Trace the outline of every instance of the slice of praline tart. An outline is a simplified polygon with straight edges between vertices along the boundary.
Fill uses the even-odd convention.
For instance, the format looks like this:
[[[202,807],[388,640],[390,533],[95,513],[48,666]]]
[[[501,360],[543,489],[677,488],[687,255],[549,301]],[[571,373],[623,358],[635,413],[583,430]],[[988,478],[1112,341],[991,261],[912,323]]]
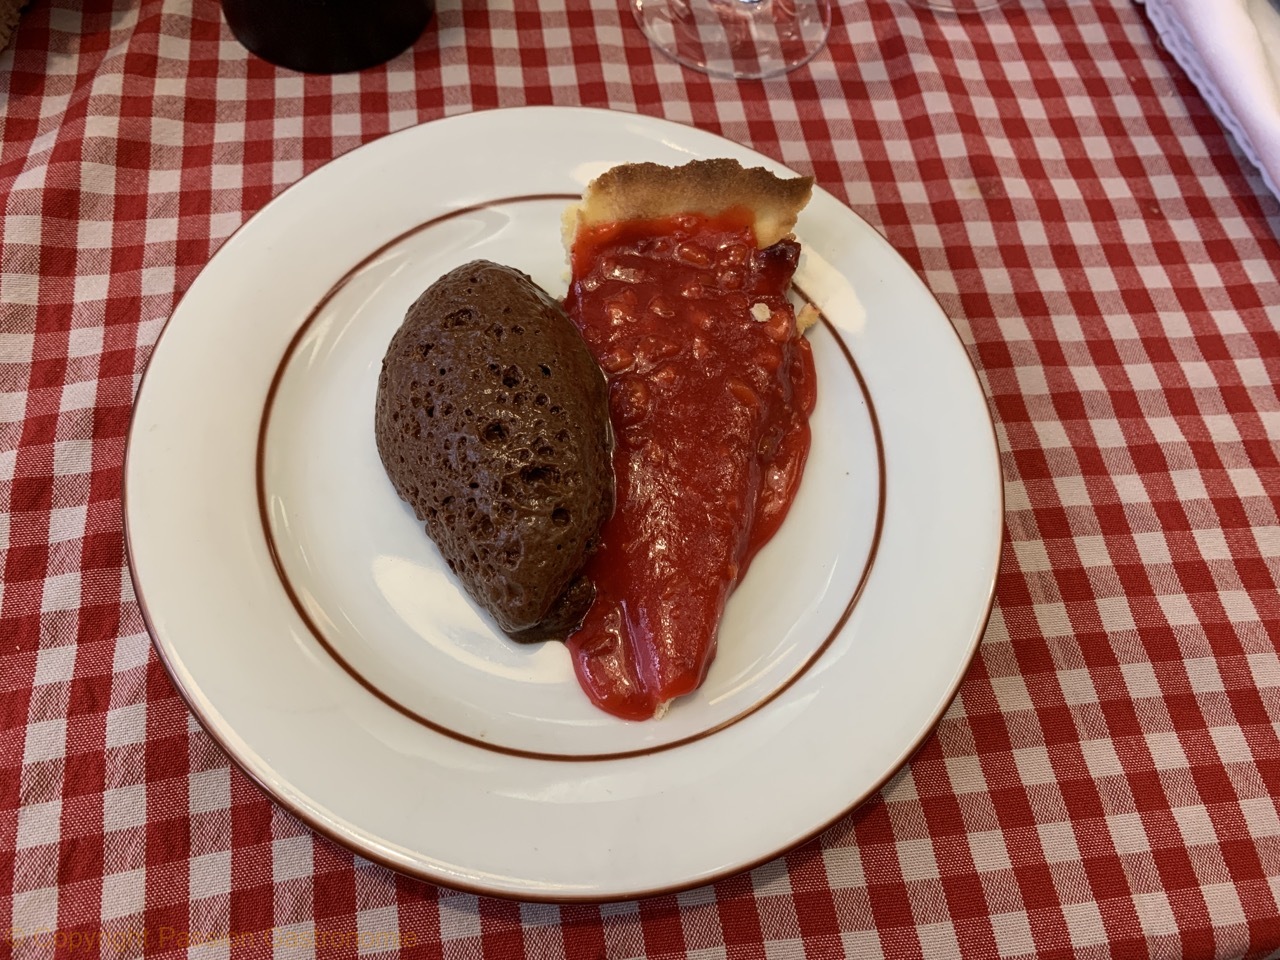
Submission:
[[[729,596],[755,555],[781,525],[800,483],[810,443],[808,419],[817,396],[813,360],[787,295],[801,250],[791,231],[813,188],[810,178],[782,179],[765,170],[718,158],[671,168],[645,163],[616,167],[594,180],[564,218],[572,278],[565,306],[608,378],[610,414],[615,432],[616,507],[584,572],[597,586],[597,596],[581,627],[568,638],[579,680],[594,703],[620,718],[645,719],[662,714],[672,700],[699,688],[715,655],[718,627]]]

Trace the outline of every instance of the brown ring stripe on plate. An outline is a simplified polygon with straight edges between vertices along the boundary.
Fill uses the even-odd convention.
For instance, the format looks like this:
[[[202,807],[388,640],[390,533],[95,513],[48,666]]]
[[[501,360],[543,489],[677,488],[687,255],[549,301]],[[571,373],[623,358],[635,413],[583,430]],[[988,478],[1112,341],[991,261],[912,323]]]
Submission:
[[[826,316],[820,313],[820,320],[834,338],[858,385],[870,418],[876,449],[878,494],[875,525],[870,550],[851,597],[830,633],[800,668],[773,691],[742,712],[710,728],[674,741],[637,749],[609,753],[579,754],[550,753],[511,747],[472,737],[425,717],[385,693],[354,668],[328,640],[306,608],[285,570],[272,530],[265,486],[265,462],[266,440],[273,406],[289,362],[318,315],[357,274],[387,251],[415,235],[441,223],[483,210],[512,204],[556,200],[571,202],[580,199],[580,195],[552,193],[516,196],[488,201],[447,212],[401,233],[366,256],[333,285],[310,312],[289,343],[277,367],[267,394],[258,434],[256,457],[256,491],[261,525],[275,571],[297,614],[321,647],[359,684],[396,712],[436,732],[466,744],[494,752],[523,758],[569,762],[587,762],[629,758],[667,751],[708,737],[737,723],[768,705],[798,681],[826,652],[849,619],[865,587],[878,552],[885,515],[886,467],[880,426],[869,389],[848,348]],[[817,306],[798,286],[794,288],[805,302]]]

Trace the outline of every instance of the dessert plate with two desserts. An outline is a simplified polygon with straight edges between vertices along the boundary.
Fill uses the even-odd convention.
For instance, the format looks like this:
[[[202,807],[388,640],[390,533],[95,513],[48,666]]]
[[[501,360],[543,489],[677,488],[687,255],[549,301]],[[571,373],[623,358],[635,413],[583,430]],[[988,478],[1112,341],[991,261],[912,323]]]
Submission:
[[[126,461],[126,525],[134,583],[159,656],[203,727],[282,807],[365,857],[434,882],[493,895],[556,901],[621,899],[699,885],[770,859],[818,832],[870,796],[910,757],[950,704],[989,617],[1002,528],[1002,489],[991,419],[965,350],[933,296],[883,238],[845,206],[775,162],[725,139],[665,121],[590,109],[526,108],[469,114],[395,133],[336,160],[287,190],[224,244],[187,293],[162,333],[140,388]],[[789,215],[731,187],[735,170],[791,193]],[[473,303],[443,283],[507,291]],[[546,344],[520,345],[546,323],[557,331]],[[617,200],[610,185],[649,170]],[[701,171],[712,184],[688,188],[682,171]],[[659,199],[631,203],[648,182]]]

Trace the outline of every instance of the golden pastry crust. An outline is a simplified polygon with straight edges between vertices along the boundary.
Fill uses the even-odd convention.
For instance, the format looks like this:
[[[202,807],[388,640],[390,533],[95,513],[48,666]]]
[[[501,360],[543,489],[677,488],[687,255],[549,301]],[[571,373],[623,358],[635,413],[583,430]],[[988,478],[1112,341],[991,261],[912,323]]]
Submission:
[[[807,302],[796,312],[796,320],[797,332],[802,335],[817,323],[821,317],[821,312],[814,304]]]
[[[733,159],[694,160],[676,168],[647,162],[615,166],[589,183],[580,203],[570,206],[564,216],[564,241],[569,250],[579,229],[605,223],[657,218],[683,213],[701,213],[713,216],[733,208],[744,207],[755,213],[756,244],[762,249],[790,236],[799,213],[811,196],[813,181],[810,177],[780,178],[762,167],[745,168]]]

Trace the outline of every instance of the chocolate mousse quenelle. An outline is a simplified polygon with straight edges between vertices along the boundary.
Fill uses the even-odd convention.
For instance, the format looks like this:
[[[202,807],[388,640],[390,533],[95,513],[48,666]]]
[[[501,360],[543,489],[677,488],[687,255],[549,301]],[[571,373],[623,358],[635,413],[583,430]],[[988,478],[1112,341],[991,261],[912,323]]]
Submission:
[[[614,503],[606,383],[582,338],[558,304],[522,272],[480,260],[461,266],[440,278],[413,304],[387,349],[379,382],[374,420],[380,457],[399,495],[410,504],[461,583],[511,637],[520,641],[562,638],[581,622],[594,597],[593,585],[580,572]]]

